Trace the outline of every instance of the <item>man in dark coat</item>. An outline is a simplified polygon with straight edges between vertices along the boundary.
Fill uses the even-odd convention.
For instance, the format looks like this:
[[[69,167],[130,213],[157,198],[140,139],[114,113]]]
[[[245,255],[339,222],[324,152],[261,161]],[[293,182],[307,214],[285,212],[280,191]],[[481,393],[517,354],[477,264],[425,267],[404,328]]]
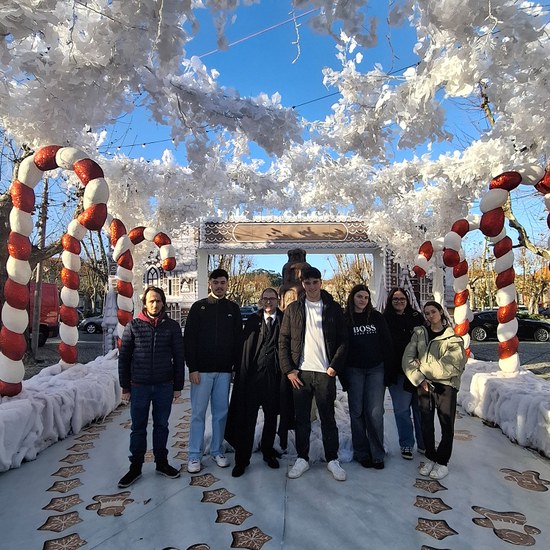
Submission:
[[[122,389],[122,402],[129,402],[132,422],[130,441],[130,470],[119,482],[118,486],[122,488],[128,487],[140,477],[147,443],[147,426],[151,404],[153,421],[153,450],[157,473],[170,478],[177,478],[180,474],[178,470],[168,464],[167,440],[169,432],[168,423],[173,400],[179,397],[184,384],[184,354],[182,333],[178,322],[169,318],[166,312],[166,298],[162,289],[152,286],[147,288],[143,296],[143,308],[138,317],[126,325],[121,341],[118,364],[120,385]]]
[[[336,480],[342,481],[346,480],[346,472],[342,469],[338,460],[338,430],[335,419],[334,404],[336,397],[336,376],[342,373],[345,365],[348,345],[348,333],[342,310],[329,293],[322,289],[321,273],[317,268],[309,267],[302,272],[301,279],[305,294],[285,309],[279,340],[280,366],[282,373],[292,383],[295,412],[295,426],[297,459],[294,465],[287,474],[289,478],[297,478],[309,469],[309,456],[312,400],[315,399],[321,422],[321,429],[327,467]]]
[[[276,431],[281,379],[281,374],[278,362],[278,354],[277,343],[283,314],[278,308],[278,293],[272,288],[266,288],[262,293],[260,302],[262,309],[250,316],[245,325],[243,336],[243,350],[240,366],[236,371],[229,411],[229,415],[225,438],[235,449],[235,465],[232,472],[232,477],[241,477],[249,464],[252,451],[259,407],[261,406],[264,414],[264,423],[260,447],[265,461],[270,468],[279,468],[278,453],[273,447]]]

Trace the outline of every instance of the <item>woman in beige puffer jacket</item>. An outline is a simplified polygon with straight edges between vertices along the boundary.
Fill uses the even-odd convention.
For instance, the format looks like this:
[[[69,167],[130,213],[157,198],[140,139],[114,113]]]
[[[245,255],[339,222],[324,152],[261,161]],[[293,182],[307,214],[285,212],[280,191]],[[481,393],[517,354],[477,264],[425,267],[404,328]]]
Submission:
[[[454,333],[441,305],[433,300],[424,304],[424,314],[427,320],[427,326],[415,328],[410,342],[405,349],[402,365],[404,373],[413,385],[417,387],[422,429],[427,461],[419,469],[420,474],[435,479],[441,479],[448,474],[448,464],[452,451],[457,395],[460,384],[460,378],[467,360],[462,338]],[[436,449],[435,442],[435,410],[437,412],[441,430],[441,440]]]

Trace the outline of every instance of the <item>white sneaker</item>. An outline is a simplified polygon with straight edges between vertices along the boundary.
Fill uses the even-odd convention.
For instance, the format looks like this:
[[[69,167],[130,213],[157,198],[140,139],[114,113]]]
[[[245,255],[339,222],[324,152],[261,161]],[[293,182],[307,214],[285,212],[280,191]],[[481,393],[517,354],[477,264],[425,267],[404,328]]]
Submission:
[[[201,468],[201,461],[197,459],[193,459],[195,460],[189,460],[187,466],[187,471],[190,473],[196,473],[200,472]]]
[[[448,467],[444,465],[436,464],[435,465],[429,475],[430,478],[433,479],[438,480],[442,479],[448,475]]]
[[[419,471],[420,475],[425,476],[429,476],[433,469],[436,464],[435,462],[431,461],[426,461],[423,465],[419,467]]]
[[[225,456],[221,454],[211,458],[216,462],[216,463],[219,467],[224,468],[229,466],[229,461]]]
[[[301,458],[298,458],[291,469],[288,472],[288,477],[292,479],[298,478],[305,472],[310,468],[309,463],[305,460]]]
[[[327,468],[332,474],[335,479],[339,481],[346,481],[346,473],[344,469],[340,465],[339,460],[333,460],[328,463]]]

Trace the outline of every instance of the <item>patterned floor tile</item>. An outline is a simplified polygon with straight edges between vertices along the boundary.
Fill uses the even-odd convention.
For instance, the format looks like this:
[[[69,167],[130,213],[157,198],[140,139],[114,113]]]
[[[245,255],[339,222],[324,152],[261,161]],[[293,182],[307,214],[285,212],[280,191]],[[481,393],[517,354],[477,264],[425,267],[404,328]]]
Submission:
[[[81,465],[75,465],[77,466],[64,467],[60,468],[55,472],[50,475],[57,476],[67,478],[73,475],[79,474],[85,471],[84,467]]]
[[[83,502],[78,494],[68,495],[64,497],[56,497],[52,498],[48,504],[41,509],[45,510],[53,510],[59,512],[64,512],[74,506],[79,504]]]
[[[435,493],[443,490],[447,490],[447,488],[443,486],[440,482],[436,480],[426,479],[417,478],[414,487],[424,490],[431,493]]]
[[[129,490],[115,494],[107,495],[97,495],[93,497],[94,503],[86,506],[86,509],[96,511],[98,515],[103,517],[110,516],[122,516],[126,506],[135,501],[132,499],[126,498],[131,494]]]
[[[220,480],[208,472],[207,474],[192,476],[190,482],[191,487],[192,486],[209,487],[213,484]]]
[[[236,525],[240,525],[253,514],[242,507],[242,506],[238,505],[233,507],[225,509],[221,509],[217,510],[217,516],[216,523],[228,523]]]
[[[435,520],[423,518],[418,518],[418,522],[416,528],[416,530],[424,533],[438,540],[441,540],[449,536],[454,535],[458,535],[458,532],[453,529],[449,526],[445,520]]]
[[[89,454],[87,453],[81,453],[79,454],[72,454],[68,455],[60,460],[60,462],[66,462],[70,464],[74,464],[89,459]]]
[[[54,516],[50,516],[44,524],[37,529],[40,530],[46,530],[58,532],[61,532],[69,528],[78,523],[82,522],[78,512],[68,512],[70,513]]]
[[[231,548],[240,548],[252,550],[260,550],[266,542],[267,542],[273,538],[263,533],[257,526],[243,531],[238,531],[232,532],[233,542],[232,540]]]
[[[452,508],[443,502],[442,498],[433,498],[429,497],[417,496],[414,506],[421,508],[433,514],[437,514],[444,511],[451,510]]]
[[[61,538],[48,540],[44,544],[43,550],[76,550],[81,547],[87,544],[77,533],[71,534]]]
[[[531,491],[542,492],[548,491],[548,485],[550,485],[550,480],[540,479],[540,473],[532,470],[528,470],[521,472],[511,469],[504,468],[499,470],[505,474],[504,479],[506,480],[515,482],[520,487]]]
[[[81,452],[95,448],[94,447],[94,443],[90,442],[86,443],[78,443],[73,445],[66,450],[76,452]]]
[[[74,479],[61,481],[56,481],[51,487],[46,490],[56,492],[65,493],[69,492],[78,487],[82,485],[79,478]]]
[[[510,544],[521,546],[534,546],[537,540],[531,535],[538,535],[542,531],[536,527],[526,524],[527,518],[523,513],[517,512],[501,512],[478,506],[472,506],[472,510],[485,517],[479,518],[473,518],[474,524],[487,528],[491,528],[496,536],[500,539]]]
[[[204,502],[218,504],[224,504],[230,499],[234,497],[235,495],[231,493],[224,488],[210,491],[203,491],[203,497],[200,502]]]

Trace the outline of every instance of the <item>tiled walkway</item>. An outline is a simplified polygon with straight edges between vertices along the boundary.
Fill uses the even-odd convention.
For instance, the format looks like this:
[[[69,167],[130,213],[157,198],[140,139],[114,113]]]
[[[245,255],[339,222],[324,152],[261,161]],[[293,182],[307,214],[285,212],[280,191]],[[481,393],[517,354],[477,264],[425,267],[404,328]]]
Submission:
[[[231,478],[231,468],[220,469],[206,456],[200,474],[190,476],[183,468],[181,478],[173,480],[157,475],[150,456],[141,479],[126,490],[117,489],[117,481],[128,468],[129,410],[121,407],[103,421],[48,448],[34,461],[0,475],[0,547],[4,550],[70,550],[79,548],[109,550],[135,549],[224,550],[229,548],[302,550],[439,549],[493,550],[532,546],[546,550],[550,549],[550,461],[509,441],[499,430],[484,425],[481,420],[461,413],[457,420],[454,452],[449,476],[439,482],[420,477],[417,470],[422,455],[409,462],[400,457],[390,399],[386,400],[385,424],[388,453],[385,470],[366,470],[356,463],[343,464],[348,474],[347,482],[335,482],[324,463],[316,463],[300,478],[292,481],[285,476],[293,458],[282,458],[280,470],[269,469],[257,452],[243,478]],[[171,463],[185,466],[190,410],[187,392],[172,411]]]

